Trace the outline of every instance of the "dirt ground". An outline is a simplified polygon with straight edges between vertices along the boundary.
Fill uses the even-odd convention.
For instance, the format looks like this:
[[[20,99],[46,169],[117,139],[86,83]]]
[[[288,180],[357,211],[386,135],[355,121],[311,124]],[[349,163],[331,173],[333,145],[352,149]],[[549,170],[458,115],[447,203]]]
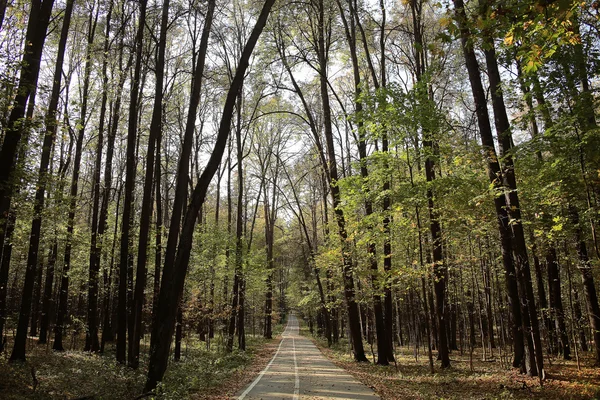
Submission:
[[[498,350],[493,358],[488,355],[487,361],[482,361],[481,348],[474,352],[471,366],[469,354],[461,354],[457,351],[451,352],[451,368],[444,370],[439,369],[439,362],[434,361],[435,373],[430,373],[427,353],[421,350],[417,358],[413,349],[401,348],[396,350],[397,364],[385,367],[377,366],[372,363],[357,363],[353,361],[346,343],[329,350],[322,341],[316,341],[322,352],[337,365],[345,369],[357,379],[371,387],[384,399],[557,399],[600,399],[600,368],[594,367],[591,354],[581,355],[579,371],[575,360],[566,361],[558,359],[545,359],[546,378],[541,386],[538,378],[531,378],[520,374],[508,365],[508,354],[500,359]],[[367,356],[372,360],[372,353]]]

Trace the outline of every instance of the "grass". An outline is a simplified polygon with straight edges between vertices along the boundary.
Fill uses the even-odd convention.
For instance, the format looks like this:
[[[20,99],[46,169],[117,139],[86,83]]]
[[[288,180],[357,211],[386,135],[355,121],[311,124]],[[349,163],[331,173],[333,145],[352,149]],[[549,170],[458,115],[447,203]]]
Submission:
[[[26,399],[134,399],[142,393],[145,380],[147,358],[142,358],[140,370],[133,370],[116,362],[112,345],[107,347],[107,351],[103,356],[80,351],[53,352],[48,346],[41,346],[30,340],[26,363],[7,363],[9,354],[5,353],[0,357],[0,398],[9,400]],[[223,351],[219,338],[214,338],[211,350],[206,350],[206,344],[192,337],[185,339],[182,348],[182,356],[179,362],[170,362],[164,381],[157,387],[156,395],[145,397],[164,400],[171,399],[215,399],[228,398],[246,385],[264,367],[275,351],[278,339],[266,340],[261,337],[247,335],[247,352],[235,351],[229,354]],[[281,326],[277,326],[274,336],[279,334],[282,330]],[[148,347],[142,347],[142,354],[146,357]],[[10,350],[12,343],[6,347]]]
[[[576,362],[552,359],[551,364],[546,360],[546,379],[541,387],[537,378],[531,378],[520,374],[498,358],[482,361],[481,348],[474,351],[472,369],[468,352],[462,355],[457,351],[451,352],[451,368],[444,370],[439,369],[439,362],[435,362],[435,374],[430,374],[427,353],[422,350],[416,359],[413,350],[405,347],[396,349],[397,364],[385,367],[367,363],[354,363],[346,338],[328,349],[326,341],[319,338],[312,338],[324,355],[337,365],[346,370],[357,379],[373,389],[383,399],[572,399],[600,399],[600,370],[593,367],[592,355],[584,355],[581,361],[581,371],[577,369]],[[373,361],[373,356],[367,343],[368,358]],[[310,336],[306,328],[302,328],[302,334]]]

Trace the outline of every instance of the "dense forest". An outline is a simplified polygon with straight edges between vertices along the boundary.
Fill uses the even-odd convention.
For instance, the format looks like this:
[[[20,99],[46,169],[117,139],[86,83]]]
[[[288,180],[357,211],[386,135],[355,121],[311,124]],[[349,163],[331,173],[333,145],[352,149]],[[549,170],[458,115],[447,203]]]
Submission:
[[[298,0],[0,0],[0,348],[10,369],[41,347],[54,356],[69,351],[98,353],[147,376],[138,393],[150,393],[162,382],[171,359],[181,359],[183,339],[194,336],[206,349],[228,353],[246,350],[248,336],[270,338],[292,308],[309,330],[332,346],[346,339],[355,362],[371,361],[382,366],[401,363],[397,349],[425,349],[423,361],[432,372],[454,367],[450,355],[461,352],[504,363],[507,369],[544,381],[548,365],[572,359],[578,368],[600,366],[600,237],[600,142],[598,88],[600,69],[600,8],[598,1],[550,0],[501,1],[493,0]]]

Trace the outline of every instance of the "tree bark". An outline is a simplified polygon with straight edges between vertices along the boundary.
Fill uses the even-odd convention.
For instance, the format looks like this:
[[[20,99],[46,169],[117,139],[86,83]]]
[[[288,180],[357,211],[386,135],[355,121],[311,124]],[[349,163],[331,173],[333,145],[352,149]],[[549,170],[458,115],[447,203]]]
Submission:
[[[271,215],[265,184],[264,203],[265,229],[266,252],[267,262],[267,276],[266,283],[267,289],[265,303],[264,337],[268,339],[272,339],[272,320],[273,298],[273,272],[274,268],[273,251],[274,229],[274,219]],[[273,211],[276,205],[272,204]],[[273,190],[275,193],[275,186]]]
[[[523,227],[520,202],[517,189],[514,162],[512,156],[512,134],[501,89],[502,84],[493,41],[488,40],[488,48],[484,50],[488,70],[496,130],[497,130],[500,156],[503,160],[503,167],[501,176],[506,190],[507,210],[510,217],[513,236],[512,240],[517,273],[523,290],[520,290],[520,298],[523,303],[522,310],[529,312],[529,323],[525,328],[530,327],[533,347],[528,350],[534,353],[537,372],[541,380],[544,375],[543,368],[543,351],[540,334],[537,309],[533,288],[529,260]],[[536,371],[532,368],[528,372],[535,377]]]
[[[106,18],[106,26],[104,48],[104,54],[101,74],[103,87],[99,119],[98,135],[93,180],[93,194],[92,219],[89,264],[88,295],[88,299],[87,320],[88,324],[84,351],[98,352],[100,348],[98,337],[98,286],[101,252],[101,248],[98,244],[98,232],[101,191],[100,181],[101,179],[102,151],[104,144],[104,135],[105,119],[108,97],[108,77],[107,73],[108,63],[109,39],[113,4],[111,1]]]
[[[563,306],[562,302],[561,281],[558,261],[555,248],[551,246],[548,251],[546,258],[547,265],[550,297],[550,308],[551,308],[555,318],[555,328],[558,333],[558,336],[560,340],[560,346],[565,360],[571,359],[570,352],[570,346],[565,323]]]
[[[320,90],[323,112],[323,121],[328,160],[327,169],[335,214],[342,253],[344,292],[348,314],[351,339],[353,347],[354,360],[367,362],[362,341],[358,305],[355,298],[355,293],[353,273],[353,260],[349,246],[344,213],[341,207],[341,196],[339,186],[337,185],[338,175],[334,141],[333,136],[330,105],[329,101],[327,72],[328,56],[325,44],[325,17],[323,0],[318,0],[316,5],[318,13],[318,58]]]
[[[147,0],[140,0],[140,11],[137,31],[135,39],[135,63],[133,79],[131,83],[129,114],[126,155],[126,165],[125,188],[121,227],[120,248],[119,273],[118,306],[117,345],[116,358],[119,363],[126,363],[126,354],[128,322],[128,272],[130,260],[132,240],[130,233],[133,222],[133,194],[135,183],[136,144],[138,124],[138,105],[142,57],[142,49],[146,19]]]
[[[115,142],[117,132],[120,120],[121,111],[122,95],[122,91],[118,91],[113,106],[111,126],[108,131],[106,157],[104,175],[104,187],[102,195],[102,200],[98,225],[98,238],[102,239],[106,230],[108,219],[109,204],[111,196],[113,176],[112,173]],[[115,240],[113,240],[113,244],[108,285],[105,289],[105,295],[104,304],[106,307],[101,342],[101,352],[106,342],[114,340],[115,323],[118,329],[117,318],[112,318],[112,310],[109,310],[112,287],[112,282],[117,280],[118,274],[115,273],[114,279],[110,279],[114,272],[113,268],[114,250],[118,230],[115,225]],[[122,36],[119,45],[118,64],[121,71],[128,70],[133,62],[133,52],[130,56],[125,66],[123,65],[124,39]],[[122,71],[118,83],[118,87],[123,87],[127,74]],[[118,210],[121,196],[121,185],[118,185],[117,206]],[[118,224],[118,212],[117,210],[117,218],[115,223]],[[102,242],[98,246],[102,248]],[[113,304],[116,300],[113,296]]]
[[[7,221],[10,208],[12,194],[14,189],[13,174],[15,167],[18,148],[27,125],[23,120],[25,116],[27,102],[35,91],[39,74],[42,52],[51,15],[54,0],[32,0],[27,28],[24,41],[28,44],[22,58],[19,83],[11,112],[6,123],[4,138],[0,152],[0,221]],[[4,244],[6,230],[4,224],[0,224],[0,245]],[[26,324],[20,323],[22,332],[24,324],[27,330]],[[17,355],[24,360],[24,350],[22,355]]]
[[[501,171],[494,145],[490,122],[487,110],[486,98],[475,53],[472,47],[469,43],[471,35],[467,23],[463,0],[454,0],[456,17],[461,33],[461,41],[476,108],[477,119],[483,147],[484,155],[486,159],[489,179],[496,191],[502,191],[501,178]],[[517,283],[517,277],[512,254],[512,241],[508,216],[506,209],[506,200],[504,196],[495,196],[494,201],[501,241],[503,265],[505,273],[508,298],[512,317],[513,349],[513,367],[520,367],[523,361],[524,351],[523,314],[520,307],[519,293]]]
[[[569,204],[569,212],[571,221],[575,228],[575,235],[576,245],[579,261],[578,267],[581,273],[590,323],[595,346],[595,361],[596,365],[600,365],[600,308],[597,293],[587,250],[587,246],[583,237],[583,233],[580,224],[578,211],[574,206]]]
[[[164,375],[166,369],[175,322],[174,315],[182,293],[190,255],[193,234],[197,215],[205,199],[209,184],[218,168],[222,158],[230,131],[232,116],[237,96],[243,85],[245,74],[249,64],[250,57],[264,27],[275,0],[266,0],[250,36],[244,48],[233,80],[227,95],[214,149],[194,189],[189,206],[186,213],[176,254],[169,254],[168,248],[163,271],[163,278],[159,298],[157,320],[162,322],[153,327],[148,375],[145,387],[146,391],[153,390]],[[211,24],[207,17],[203,34],[208,38]],[[214,9],[214,1],[210,1],[208,9]],[[206,47],[199,52],[206,54]]]
[[[244,174],[242,166],[243,162],[243,145],[241,135],[241,129],[242,88],[238,91],[236,108],[237,120],[235,129],[237,164],[237,195],[236,218],[235,255],[234,280],[233,296],[227,341],[227,351],[231,352],[233,347],[233,337],[236,330],[236,320],[239,340],[241,344],[244,330],[243,307],[243,287],[244,283],[243,264],[243,233],[244,211]]]
[[[17,159],[17,153],[23,134],[27,128],[27,122],[23,120],[27,103],[33,95],[36,87],[40,68],[41,57],[54,0],[32,0],[25,41],[28,45],[22,58],[19,83],[11,112],[7,121],[0,156],[0,244],[4,252],[5,239],[10,230],[11,236],[15,223],[9,224],[10,220],[11,199],[15,185],[13,174]],[[21,307],[25,311],[25,315],[20,315],[15,342],[11,359],[25,361],[25,346],[31,306],[31,297],[36,265],[30,266],[29,262],[26,271],[26,282]],[[0,333],[2,331],[6,316],[6,291],[10,261],[10,255],[5,253],[2,257],[2,265],[0,269]]]
[[[156,145],[157,139],[162,130],[162,117],[163,87],[167,33],[169,22],[169,0],[164,0],[162,8],[162,15],[160,35],[157,52],[158,52],[155,69],[155,86],[154,103],[146,156],[146,162],[139,235],[138,256],[134,301],[133,318],[134,322],[133,335],[129,352],[129,366],[136,369],[139,365],[140,340],[142,333],[142,319],[147,270],[146,266],[148,253],[149,235],[153,204],[152,198]]]
[[[155,236],[155,257],[152,308],[152,324],[156,323],[156,317],[158,297],[160,289],[160,280],[162,256],[162,245],[163,229],[162,216],[163,210],[160,185],[161,187],[161,154],[162,132],[159,132],[157,139],[156,149],[155,170],[155,197],[156,205]]]
[[[373,304],[377,345],[377,365],[389,365],[389,360],[393,358],[393,353],[386,335],[387,331],[385,327],[383,303],[380,293],[380,277],[375,243],[370,241],[367,245],[368,260],[373,288]],[[361,93],[361,82],[358,58],[356,46],[356,31],[355,22],[351,12],[351,17],[349,21],[346,20],[345,13],[340,1],[338,0],[337,3],[344,26],[351,56],[354,82],[354,92],[355,111],[359,116],[363,110],[362,102],[360,101]],[[359,120],[357,124],[358,132],[358,146],[361,178],[363,179],[363,188],[365,188],[365,194],[364,207],[366,220],[373,214],[373,205],[369,198],[370,192],[367,183],[369,176],[367,165],[366,135],[364,124]],[[369,225],[366,230],[373,232],[373,226]]]
[[[41,293],[44,265],[42,261],[37,268],[35,286],[33,294],[32,308],[31,315],[31,321],[30,336],[38,336],[38,323],[40,315],[40,307]]]
[[[51,251],[48,257],[42,302],[40,329],[38,344],[46,344],[51,310],[53,297],[52,296],[53,292],[54,272],[58,249],[58,242],[55,236],[52,241]]]
[[[71,264],[71,254],[77,202],[78,187],[84,135],[85,133],[85,123],[87,116],[88,99],[90,82],[91,68],[92,61],[91,56],[93,41],[99,13],[99,6],[95,14],[92,12],[89,17],[85,68],[84,73],[84,85],[82,93],[82,99],[81,112],[79,122],[79,126],[75,148],[75,155],[73,165],[73,173],[71,182],[69,211],[67,223],[67,236],[65,248],[63,268],[61,272],[61,281],[59,303],[57,313],[57,321],[55,329],[55,337],[53,349],[57,351],[64,351],[63,340],[64,331],[68,316],[67,312],[68,310],[69,272]]]

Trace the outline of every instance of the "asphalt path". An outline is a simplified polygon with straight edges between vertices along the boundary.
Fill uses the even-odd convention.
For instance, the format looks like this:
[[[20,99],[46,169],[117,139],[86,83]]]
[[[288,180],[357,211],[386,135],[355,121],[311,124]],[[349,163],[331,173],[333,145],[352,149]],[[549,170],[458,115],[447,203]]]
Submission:
[[[350,375],[326,359],[312,342],[308,339],[299,335],[299,329],[298,320],[294,315],[290,315],[288,324],[284,332],[283,337],[275,354],[269,363],[253,382],[237,395],[238,400],[253,399],[271,400],[280,399],[346,399],[369,400],[380,398],[371,389],[359,382]]]

